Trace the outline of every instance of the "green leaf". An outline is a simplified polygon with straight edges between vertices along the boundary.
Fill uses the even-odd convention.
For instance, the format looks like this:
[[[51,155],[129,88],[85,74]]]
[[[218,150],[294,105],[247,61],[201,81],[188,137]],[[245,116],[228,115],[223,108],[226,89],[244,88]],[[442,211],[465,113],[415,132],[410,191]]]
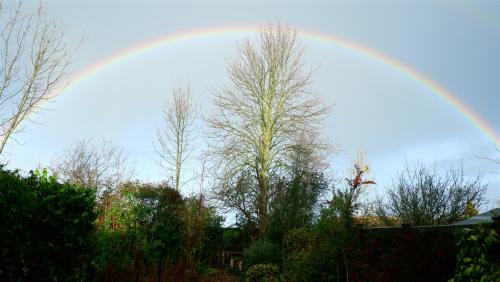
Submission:
[[[468,257],[464,258],[463,257],[463,262],[467,263],[468,262],[472,261],[472,259]]]

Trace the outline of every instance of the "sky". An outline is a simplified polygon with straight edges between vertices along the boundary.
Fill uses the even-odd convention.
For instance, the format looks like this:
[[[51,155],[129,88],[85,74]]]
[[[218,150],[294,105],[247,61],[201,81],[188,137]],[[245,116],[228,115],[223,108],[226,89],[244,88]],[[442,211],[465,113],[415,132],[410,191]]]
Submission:
[[[405,1],[295,2],[176,2],[63,1],[46,3],[46,13],[67,28],[66,40],[71,46],[84,39],[76,52],[75,61],[70,67],[69,86],[50,103],[43,107],[48,109],[32,117],[35,122],[28,125],[28,130],[16,136],[17,142],[9,142],[2,158],[10,167],[28,171],[39,166],[47,166],[79,139],[108,140],[122,147],[136,170],[136,178],[146,181],[159,181],[166,178],[157,163],[153,146],[156,131],[162,124],[162,108],[172,97],[172,87],[190,84],[195,101],[205,116],[212,112],[209,96],[220,87],[230,85],[225,67],[237,56],[237,45],[246,39],[255,40],[258,26],[280,22],[298,30],[299,39],[305,48],[304,59],[306,68],[315,70],[312,88],[332,110],[326,119],[323,134],[339,151],[329,159],[329,172],[338,178],[347,173],[356,154],[361,151],[370,165],[370,177],[378,182],[369,193],[382,195],[405,165],[419,162],[444,172],[451,167],[463,167],[466,177],[480,176],[488,185],[486,209],[500,205],[500,166],[484,158],[500,159],[495,141],[462,112],[422,82],[413,78],[407,73],[368,54],[330,42],[312,38],[300,30],[337,38],[379,53],[415,70],[447,91],[483,120],[492,129],[497,140],[500,133],[500,1],[439,1],[411,2]],[[106,65],[82,79],[79,75],[127,49],[175,34],[207,30],[220,30],[240,26],[255,27],[255,32],[217,33],[191,37],[144,51]],[[198,153],[206,147],[206,139],[200,131],[196,144]],[[200,166],[195,155],[188,166],[191,174]],[[186,195],[197,191],[197,185],[185,185],[182,192]]]

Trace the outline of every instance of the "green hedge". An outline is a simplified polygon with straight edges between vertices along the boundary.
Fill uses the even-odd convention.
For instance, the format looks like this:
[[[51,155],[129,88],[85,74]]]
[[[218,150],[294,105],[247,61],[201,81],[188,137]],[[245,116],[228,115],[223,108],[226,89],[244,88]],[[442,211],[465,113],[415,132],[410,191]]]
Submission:
[[[286,240],[287,248],[287,256],[283,274],[287,281],[447,281],[452,278],[456,281],[496,281],[491,277],[500,277],[500,265],[497,259],[499,247],[498,237],[490,223],[489,225],[466,228],[459,226],[440,226],[421,228],[375,228],[371,229],[353,228],[336,228],[332,224],[330,229],[313,228],[309,229],[299,229],[289,233]]]
[[[47,172],[30,172],[29,176],[23,177],[16,171],[7,171],[0,165],[0,281],[78,281],[85,280],[90,268],[91,260],[91,240],[94,228],[93,223],[95,219],[94,207],[95,199],[95,192],[90,189],[85,189],[65,183],[59,183],[53,178],[47,176]]]

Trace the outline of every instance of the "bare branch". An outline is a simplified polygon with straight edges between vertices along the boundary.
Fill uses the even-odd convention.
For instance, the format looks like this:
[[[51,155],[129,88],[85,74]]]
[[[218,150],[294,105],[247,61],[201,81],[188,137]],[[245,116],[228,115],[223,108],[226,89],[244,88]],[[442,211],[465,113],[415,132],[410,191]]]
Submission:
[[[131,180],[134,172],[128,165],[128,161],[124,154],[122,149],[109,142],[104,141],[101,145],[97,146],[90,140],[79,140],[73,147],[52,163],[51,169],[56,176],[62,180],[77,184],[83,187],[97,189],[97,193],[100,197],[104,193],[108,193],[114,190],[118,184]]]
[[[467,216],[467,206],[471,205],[477,208],[481,207],[484,203],[484,197],[487,186],[482,183],[479,177],[467,179],[464,175],[462,169],[450,169],[444,174],[438,174],[436,169],[430,170],[422,165],[418,165],[414,168],[410,168],[407,164],[405,169],[394,183],[389,188],[387,202],[378,201],[377,213],[383,220],[389,218],[397,219],[402,223],[408,223],[416,225],[429,225],[450,224],[463,219]]]
[[[46,17],[43,6],[39,5],[35,11],[24,11],[21,3],[2,2],[0,9],[0,154],[2,153],[8,140],[14,135],[24,129],[23,124],[31,113],[38,111],[43,103],[52,99],[61,88],[60,83],[67,74],[66,70],[70,63],[74,51],[63,42],[65,31]]]

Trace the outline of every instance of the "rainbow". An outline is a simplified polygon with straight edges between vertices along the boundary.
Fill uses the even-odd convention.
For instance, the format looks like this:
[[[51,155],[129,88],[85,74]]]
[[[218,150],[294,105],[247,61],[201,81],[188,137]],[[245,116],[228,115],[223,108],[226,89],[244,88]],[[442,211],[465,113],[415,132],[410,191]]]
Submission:
[[[482,118],[461,101],[457,97],[434,81],[424,75],[411,67],[377,50],[359,44],[349,40],[332,35],[305,29],[297,29],[298,37],[306,39],[334,45],[335,46],[357,54],[387,66],[419,84],[441,98],[461,113],[490,139],[493,141],[496,147],[500,147],[500,139],[497,135],[492,127]],[[64,92],[68,92],[73,88],[96,75],[101,71],[115,64],[150,51],[167,45],[194,39],[200,39],[231,35],[254,34],[260,27],[255,25],[237,26],[232,25],[227,27],[214,27],[182,31],[162,36],[120,51],[108,57],[103,60],[84,69],[71,76],[64,88],[53,92],[58,95]]]

